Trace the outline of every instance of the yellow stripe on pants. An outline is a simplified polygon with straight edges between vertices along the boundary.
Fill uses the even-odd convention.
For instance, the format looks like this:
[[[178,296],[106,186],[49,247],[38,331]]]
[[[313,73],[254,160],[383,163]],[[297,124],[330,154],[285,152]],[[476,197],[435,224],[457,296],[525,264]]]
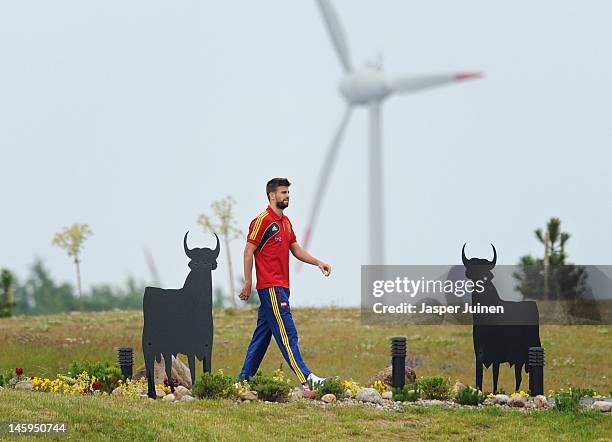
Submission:
[[[301,371],[295,359],[290,346],[288,336],[279,310],[275,291],[273,287],[269,288],[273,309],[275,315],[278,323],[282,340],[286,348],[289,358],[291,364],[299,379],[301,383],[306,383],[305,377]]]

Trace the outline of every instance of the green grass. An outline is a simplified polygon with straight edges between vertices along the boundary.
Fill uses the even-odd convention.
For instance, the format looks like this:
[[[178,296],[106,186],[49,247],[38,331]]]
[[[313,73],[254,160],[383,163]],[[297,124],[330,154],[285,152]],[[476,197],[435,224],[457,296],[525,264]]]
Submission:
[[[260,440],[343,440],[445,440],[449,438],[464,440],[506,440],[510,437],[519,440],[605,440],[612,432],[612,419],[606,415],[594,412],[571,414],[533,411],[528,413],[495,409],[460,410],[414,407],[401,412],[383,412],[360,407],[330,407],[323,409],[307,403],[273,404],[258,403],[240,404],[225,400],[204,400],[174,404],[137,398],[115,397],[68,397],[55,394],[5,390],[0,395],[0,410],[3,422],[32,421],[60,421],[69,422],[67,436],[58,440]]]
[[[85,438],[93,440],[122,439],[248,440],[265,438],[278,440],[307,439],[423,439],[498,440],[521,437],[531,440],[610,440],[612,421],[610,414],[501,411],[494,409],[463,409],[413,408],[404,412],[380,412],[361,407],[320,409],[303,403],[271,405],[261,403],[235,404],[230,401],[198,401],[176,404],[125,398],[62,397],[52,394],[5,390],[0,393],[0,422],[65,420],[71,424],[69,438]],[[442,376],[473,385],[474,368],[470,326],[363,326],[357,309],[326,308],[322,309],[294,309],[294,316],[300,335],[300,346],[307,364],[320,376],[336,375],[363,383],[390,363],[389,338],[396,335],[408,336],[408,357],[418,362],[417,375]],[[143,362],[141,350],[142,313],[138,311],[114,311],[99,313],[76,313],[60,315],[0,319],[0,369],[23,368],[26,375],[51,376],[66,371],[73,360],[116,361],[115,346],[135,347],[137,367]],[[540,332],[547,359],[545,386],[547,390],[573,386],[589,387],[605,395],[611,388],[609,362],[612,358],[611,326],[542,326]],[[235,309],[229,315],[223,310],[215,310],[214,370],[221,368],[228,374],[238,375],[256,320],[254,309]],[[272,343],[261,367],[270,373],[281,364],[288,371],[276,345]],[[514,370],[505,365],[500,369],[500,386],[507,391],[514,391]],[[485,371],[485,390],[491,389],[491,373]],[[528,378],[525,374],[522,387],[527,388]]]

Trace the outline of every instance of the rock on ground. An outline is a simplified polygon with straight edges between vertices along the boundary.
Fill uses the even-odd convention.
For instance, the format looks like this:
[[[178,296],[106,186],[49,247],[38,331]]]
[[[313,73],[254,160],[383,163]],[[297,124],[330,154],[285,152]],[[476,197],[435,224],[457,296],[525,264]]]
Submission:
[[[303,398],[308,399],[316,399],[317,394],[316,391],[303,391],[302,396]]]
[[[362,388],[357,394],[355,398],[358,401],[364,402],[368,402],[378,404],[382,403],[382,398],[380,394],[376,389],[372,388]]]
[[[16,383],[14,388],[18,390],[32,390],[33,388],[32,381],[30,380],[23,380]]]
[[[393,396],[393,393],[391,391],[387,391],[382,394],[382,399],[391,400],[392,400]]]
[[[526,401],[526,400],[522,395],[518,394],[517,394],[513,396],[508,400],[507,405],[513,407],[525,407]]]
[[[337,400],[335,395],[329,393],[322,396],[321,400],[326,403],[335,403],[336,401]]]
[[[595,401],[592,406],[592,408],[598,410],[602,412],[608,412],[612,411],[612,402],[602,401]]]
[[[187,395],[191,395],[191,391],[185,387],[181,385],[179,385],[179,386],[175,388],[174,393],[176,400],[180,400],[183,396]]]
[[[240,393],[240,395],[239,396],[241,400],[246,401],[246,400],[251,401],[256,400],[258,399],[258,395],[256,391],[247,391]]]
[[[161,399],[164,401],[169,401],[171,402],[175,400],[175,398],[174,394],[167,394]]]
[[[293,390],[290,393],[288,398],[289,402],[297,401],[303,398],[303,393],[302,388],[297,388]]]
[[[388,366],[388,367],[382,370],[377,374],[370,379],[366,385],[368,387],[372,387],[377,380],[380,380],[388,386],[390,387],[392,384],[392,366]],[[406,383],[414,383],[416,380],[416,374],[412,368],[407,365],[406,364],[405,369]]]
[[[177,379],[178,383],[186,388],[191,389],[192,385],[191,378],[191,374],[189,368],[178,358],[172,356],[172,377]],[[165,363],[162,355],[160,363],[155,362],[154,367],[154,380],[155,384],[163,384],[165,378],[167,378],[165,370]],[[145,366],[143,365],[135,371],[132,377],[133,380],[137,380],[144,377],[146,373]]]
[[[541,395],[537,395],[534,399],[534,404],[535,404],[537,408],[546,408],[547,406],[547,399],[545,396]]]
[[[510,399],[511,398],[507,395],[503,394],[497,394],[492,398],[494,404],[504,405],[507,404]]]

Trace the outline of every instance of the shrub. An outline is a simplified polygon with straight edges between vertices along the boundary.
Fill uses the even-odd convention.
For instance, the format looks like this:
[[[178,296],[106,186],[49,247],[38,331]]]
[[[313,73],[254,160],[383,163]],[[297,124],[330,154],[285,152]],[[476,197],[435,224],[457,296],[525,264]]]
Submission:
[[[317,393],[317,399],[319,399],[326,394],[333,394],[338,398],[344,395],[344,386],[342,382],[339,377],[333,377],[327,379],[323,382],[314,387]]]
[[[553,409],[557,411],[568,412],[576,412],[580,410],[580,400],[584,397],[596,397],[597,395],[595,391],[591,389],[574,388],[570,387],[567,391],[562,389],[552,394],[555,399]]]
[[[232,399],[237,397],[238,393],[235,386],[236,380],[232,377],[224,374],[222,370],[220,370],[216,373],[204,373],[195,383],[192,388],[192,391],[195,396],[199,398],[225,398]]]
[[[291,389],[288,379],[285,378],[281,370],[279,369],[271,376],[260,371],[250,379],[249,383],[252,389],[257,392],[259,399],[267,401],[277,402],[281,402],[286,400]]]
[[[414,384],[405,384],[402,389],[396,388],[393,389],[393,400],[395,401],[410,402],[414,402],[420,398],[421,393],[418,386],[415,382]]]
[[[95,377],[100,383],[100,390],[110,394],[119,384],[119,382],[122,378],[122,373],[120,367],[116,365],[112,365],[107,361],[103,362],[91,363],[88,361],[82,361],[80,362],[73,362],[68,373],[69,377],[74,377],[86,372],[89,377]]]
[[[455,397],[455,402],[456,402],[462,405],[471,405],[475,406],[485,401],[485,396],[478,390],[467,385],[464,389],[458,392]]]
[[[439,377],[423,377],[418,380],[418,385],[421,392],[421,397],[425,399],[429,399],[446,400],[450,398],[452,386],[450,380]]]
[[[5,387],[3,386],[8,386],[9,382],[14,376],[13,372],[6,370],[1,370],[0,373],[0,386]]]

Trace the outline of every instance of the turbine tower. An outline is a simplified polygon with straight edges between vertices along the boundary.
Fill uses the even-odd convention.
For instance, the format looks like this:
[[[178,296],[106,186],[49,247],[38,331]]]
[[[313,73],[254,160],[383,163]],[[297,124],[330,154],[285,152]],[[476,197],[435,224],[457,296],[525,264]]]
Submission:
[[[384,250],[383,235],[384,217],[383,206],[381,108],[383,101],[392,94],[414,92],[439,85],[482,77],[480,73],[467,72],[431,75],[412,75],[390,76],[383,72],[381,67],[368,66],[355,69],[352,63],[346,38],[338,18],[329,0],[317,0],[326,27],[344,72],[339,84],[339,89],[347,104],[344,114],[328,148],[320,174],[307,228],[304,237],[304,246],[307,247],[310,241],[322,199],[327,187],[344,133],[354,108],[358,106],[368,107],[370,132],[369,143],[369,233],[368,237],[369,249],[369,264],[384,264]]]

